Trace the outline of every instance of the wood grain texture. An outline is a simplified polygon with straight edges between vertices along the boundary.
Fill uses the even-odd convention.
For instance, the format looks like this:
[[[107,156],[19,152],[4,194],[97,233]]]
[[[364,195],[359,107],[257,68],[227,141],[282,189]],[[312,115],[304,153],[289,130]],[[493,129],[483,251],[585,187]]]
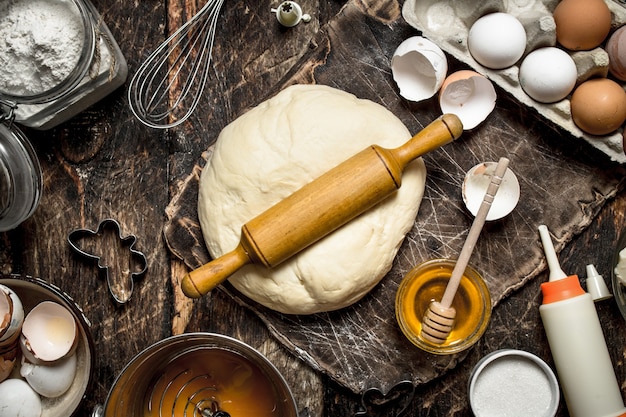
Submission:
[[[194,116],[181,127],[164,132],[146,128],[132,117],[123,87],[65,124],[47,132],[25,131],[35,148],[43,169],[45,185],[41,205],[31,218],[11,232],[0,233],[0,272],[31,274],[61,287],[86,311],[96,345],[95,379],[77,416],[90,416],[95,405],[103,403],[115,379],[129,360],[149,345],[172,334],[196,331],[218,332],[238,338],[263,352],[284,375],[300,407],[313,416],[349,417],[367,408],[370,416],[395,417],[395,405],[361,399],[360,390],[395,380],[413,359],[420,366],[431,360],[400,341],[399,334],[381,343],[376,333],[394,327],[391,295],[405,271],[420,261],[435,256],[451,256],[458,252],[472,219],[462,208],[459,188],[464,172],[476,163],[508,154],[512,169],[521,177],[524,199],[513,216],[487,227],[490,238],[481,240],[474,262],[487,274],[492,291],[499,296],[488,332],[467,355],[429,368],[434,372],[421,376],[405,416],[471,416],[465,389],[470,370],[481,357],[498,348],[519,348],[535,353],[553,365],[538,314],[539,285],[546,277],[536,226],[545,221],[553,232],[564,270],[584,276],[584,265],[592,262],[608,281],[612,249],[625,222],[626,200],[622,183],[625,172],[589,147],[568,136],[500,93],[497,110],[482,127],[464,135],[462,140],[427,157],[428,187],[416,224],[402,248],[393,270],[380,286],[358,305],[340,312],[308,317],[282,317],[240,298],[226,286],[193,303],[179,294],[179,281],[190,266],[208,258],[195,217],[197,177],[221,128],[251,107],[292,83],[319,83],[341,88],[389,107],[415,132],[438,115],[436,101],[413,104],[400,100],[388,69],[391,55],[399,42],[415,33],[399,17],[401,1],[301,0],[302,9],[315,19],[290,31],[280,27],[269,11],[278,1],[227,0],[219,24],[209,91]],[[66,241],[69,232],[78,227],[94,229],[102,219],[117,218],[124,234],[136,234],[137,246],[148,258],[148,272],[136,283],[132,301],[121,308],[114,303],[96,266],[73,253]],[[128,61],[130,75],[176,24],[198,7],[187,2],[93,0]],[[613,300],[597,304],[619,381],[626,381],[626,324]],[[364,345],[373,341],[383,353],[372,354]],[[356,368],[350,370],[343,359],[351,356]],[[568,416],[563,403],[557,416]],[[462,67],[458,62],[451,62],[452,69]]]
[[[321,369],[337,382],[358,393],[374,386],[387,390],[408,376],[418,385],[428,382],[453,368],[468,352],[449,357],[432,357],[416,350],[402,335],[395,324],[394,295],[400,280],[416,264],[435,257],[456,258],[472,220],[463,205],[460,191],[464,173],[474,165],[486,161],[497,161],[501,155],[510,158],[510,167],[519,176],[523,197],[514,213],[504,220],[487,224],[470,263],[485,275],[495,306],[513,291],[531,281],[545,266],[543,251],[538,239],[537,225],[546,223],[555,235],[558,250],[589,224],[598,211],[622,186],[624,167],[604,163],[604,157],[543,122],[501,93],[496,111],[478,129],[465,133],[461,139],[425,156],[428,171],[427,188],[414,228],[408,235],[389,274],[373,291],[357,304],[341,311],[307,317],[280,315],[246,299],[227,287],[223,288],[243,305],[247,305],[261,317],[276,337],[293,352],[305,352],[304,358],[311,366]],[[384,105],[401,118],[410,129],[417,131],[439,115],[435,99],[425,103],[411,104],[399,99],[389,73],[390,53],[411,32],[399,15],[376,17],[376,9],[369,8],[365,14],[361,3],[350,2],[325,26],[315,39],[315,45],[325,45],[324,53],[314,50],[304,56],[300,72],[288,76],[280,86],[307,80],[340,88]],[[194,216],[182,219],[176,214],[164,230],[170,248],[193,269],[210,258],[191,242],[201,242],[200,229],[185,229],[190,234],[178,242],[168,237],[171,232],[181,239],[181,231],[175,226],[182,223],[197,225],[197,217],[185,207],[185,214]],[[197,199],[196,172],[205,162],[203,157],[194,169],[193,179],[177,198],[176,205],[186,204],[195,207]]]

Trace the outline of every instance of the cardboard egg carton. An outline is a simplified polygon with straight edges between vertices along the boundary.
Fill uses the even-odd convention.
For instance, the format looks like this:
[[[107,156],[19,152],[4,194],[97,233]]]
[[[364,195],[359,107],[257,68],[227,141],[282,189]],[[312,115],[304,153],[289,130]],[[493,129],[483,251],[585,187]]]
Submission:
[[[560,126],[574,136],[585,140],[617,162],[626,164],[626,156],[623,146],[623,139],[621,130],[606,136],[595,136],[584,133],[572,122],[569,98],[550,104],[541,103],[532,99],[524,92],[519,83],[519,65],[526,55],[539,47],[556,46],[556,26],[551,14],[560,0],[529,0],[522,2],[514,2],[503,0],[470,1],[464,0],[407,0],[403,6],[402,14],[406,21],[447,53],[470,66],[474,70],[484,75],[525,105],[536,110],[541,116]],[[514,16],[523,24],[527,34],[527,45],[524,55],[516,65],[502,70],[495,70],[484,67],[474,60],[468,50],[467,41],[468,32],[475,21],[482,16],[492,12],[505,12]],[[600,47],[590,51],[568,51],[576,63],[579,83],[595,76],[608,76],[608,54]],[[623,1],[605,0],[612,13],[612,31],[626,23],[626,7]]]

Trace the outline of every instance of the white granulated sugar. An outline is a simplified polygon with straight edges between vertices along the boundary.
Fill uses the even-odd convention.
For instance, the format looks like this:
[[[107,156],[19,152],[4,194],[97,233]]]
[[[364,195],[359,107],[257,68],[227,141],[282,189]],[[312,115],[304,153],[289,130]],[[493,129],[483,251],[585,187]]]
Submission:
[[[65,80],[77,65],[83,45],[85,28],[81,17],[75,4],[67,0],[7,0],[0,3],[0,69],[0,90],[10,94],[23,96],[39,94],[51,89]]]
[[[501,357],[486,365],[475,382],[472,397],[472,404],[475,414],[480,417],[539,417],[546,416],[552,403],[552,389],[547,375],[539,366],[530,360],[520,357]]]

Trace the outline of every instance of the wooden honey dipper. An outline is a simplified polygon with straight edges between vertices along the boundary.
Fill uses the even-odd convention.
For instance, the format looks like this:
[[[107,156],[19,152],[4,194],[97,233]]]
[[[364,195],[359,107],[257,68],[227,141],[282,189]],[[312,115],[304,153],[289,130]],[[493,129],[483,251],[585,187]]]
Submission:
[[[507,169],[509,160],[503,157],[499,160],[483,199],[454,267],[444,293],[440,302],[436,301],[431,302],[428,309],[424,315],[420,336],[424,339],[436,344],[443,344],[451,332],[456,316],[456,311],[452,303],[478,238],[486,220],[487,215]]]
[[[274,267],[338,228],[384,199],[401,186],[401,178],[404,168],[413,160],[458,138],[463,132],[462,122],[456,115],[446,114],[431,123],[401,146],[394,149],[386,149],[376,145],[370,146],[306,185],[243,225],[240,242],[235,249],[188,273],[180,284],[185,295],[192,298],[198,298],[210,291],[243,266],[252,263]]]

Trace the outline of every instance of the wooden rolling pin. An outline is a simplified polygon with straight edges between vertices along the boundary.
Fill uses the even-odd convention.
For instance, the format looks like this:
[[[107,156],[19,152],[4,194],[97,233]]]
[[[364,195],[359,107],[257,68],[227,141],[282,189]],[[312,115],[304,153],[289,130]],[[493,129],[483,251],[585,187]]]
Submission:
[[[370,146],[301,188],[242,226],[241,240],[234,250],[190,272],[183,278],[181,286],[185,295],[192,298],[198,298],[210,291],[247,263],[259,264],[270,268],[274,267],[348,222],[386,198],[400,187],[402,172],[411,161],[458,138],[464,129],[457,115],[445,114],[430,124],[400,147],[393,149],[386,149],[376,145]]]

